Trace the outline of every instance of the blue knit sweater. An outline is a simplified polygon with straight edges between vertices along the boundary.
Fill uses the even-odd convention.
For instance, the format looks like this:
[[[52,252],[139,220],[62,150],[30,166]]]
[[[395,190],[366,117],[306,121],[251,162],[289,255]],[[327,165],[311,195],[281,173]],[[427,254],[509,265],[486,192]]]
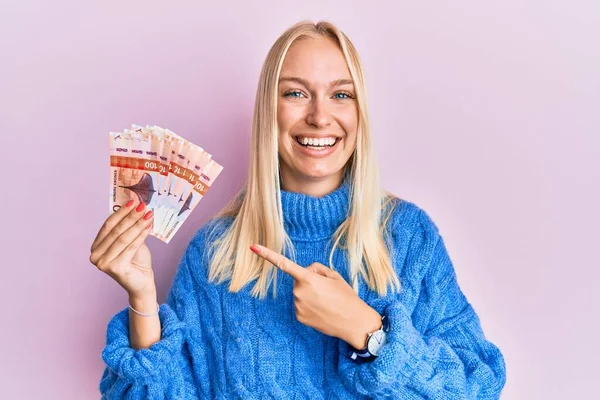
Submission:
[[[504,359],[499,349],[484,337],[477,314],[459,287],[452,263],[436,226],[425,212],[413,203],[399,199],[387,227],[392,245],[391,256],[402,286],[401,292],[382,298],[361,282],[358,295],[391,322],[388,341],[375,361],[359,364],[349,357],[349,344],[303,325],[296,320],[292,294],[293,280],[279,271],[277,297],[260,300],[248,295],[253,283],[237,293],[228,292],[226,283],[218,285],[207,281],[207,257],[205,250],[210,227],[221,233],[231,222],[231,218],[213,219],[197,231],[182,257],[166,302],[160,306],[159,316],[162,326],[162,339],[147,349],[131,349],[128,337],[128,309],[121,310],[108,324],[106,346],[102,354],[106,367],[100,383],[100,390],[104,399],[352,399],[379,398],[416,399],[498,399],[506,380]],[[347,216],[349,201],[349,186],[346,180],[340,187],[326,196],[318,198],[303,194],[281,191],[285,228],[295,247],[298,264],[305,267],[317,261],[327,266],[333,232]],[[337,249],[333,259],[336,269],[348,280],[347,265],[342,250]]]

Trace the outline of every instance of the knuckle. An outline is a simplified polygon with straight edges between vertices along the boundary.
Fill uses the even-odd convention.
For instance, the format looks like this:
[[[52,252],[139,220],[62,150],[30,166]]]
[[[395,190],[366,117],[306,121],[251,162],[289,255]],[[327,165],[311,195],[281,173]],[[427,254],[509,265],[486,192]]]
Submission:
[[[128,245],[130,242],[126,236],[127,235],[121,235],[116,239],[116,243],[120,245]]]
[[[115,266],[115,262],[113,261],[109,261],[104,263],[103,272],[104,272],[112,276],[113,274],[114,276]]]
[[[117,239],[121,234],[120,230],[115,227],[110,231],[108,235],[113,241]]]
[[[277,262],[277,263],[281,269],[287,269],[287,263],[286,259],[280,257]]]
[[[106,264],[102,258],[100,258],[96,264],[95,264],[98,270],[105,272],[107,268]]]

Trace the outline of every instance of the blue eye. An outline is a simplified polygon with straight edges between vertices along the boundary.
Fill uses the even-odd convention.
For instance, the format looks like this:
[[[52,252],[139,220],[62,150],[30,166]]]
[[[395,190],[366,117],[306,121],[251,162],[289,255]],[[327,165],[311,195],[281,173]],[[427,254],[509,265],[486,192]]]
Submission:
[[[337,99],[343,99],[352,98],[349,94],[341,92],[337,93],[333,96]],[[338,95],[344,96],[346,97],[337,97]]]
[[[284,97],[290,97],[297,98],[301,96],[303,94],[299,91],[289,91],[291,92],[286,92],[284,95]]]

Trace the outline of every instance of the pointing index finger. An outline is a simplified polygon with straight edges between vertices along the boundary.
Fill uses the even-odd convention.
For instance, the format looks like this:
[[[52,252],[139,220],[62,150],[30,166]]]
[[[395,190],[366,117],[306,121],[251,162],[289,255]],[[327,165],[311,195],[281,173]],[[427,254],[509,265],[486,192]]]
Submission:
[[[296,280],[301,280],[305,278],[309,271],[305,269],[283,255],[261,245],[251,245],[251,250],[261,257],[267,260],[284,272],[288,274]]]

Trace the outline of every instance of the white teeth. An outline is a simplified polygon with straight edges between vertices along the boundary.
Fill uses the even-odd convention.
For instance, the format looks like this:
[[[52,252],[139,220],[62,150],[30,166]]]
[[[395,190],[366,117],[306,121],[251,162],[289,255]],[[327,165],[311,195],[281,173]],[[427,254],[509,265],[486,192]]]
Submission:
[[[309,145],[317,147],[330,146],[334,145],[336,141],[336,138],[331,137],[325,138],[319,138],[321,139],[314,138],[298,137],[297,139],[301,144],[305,145]]]

